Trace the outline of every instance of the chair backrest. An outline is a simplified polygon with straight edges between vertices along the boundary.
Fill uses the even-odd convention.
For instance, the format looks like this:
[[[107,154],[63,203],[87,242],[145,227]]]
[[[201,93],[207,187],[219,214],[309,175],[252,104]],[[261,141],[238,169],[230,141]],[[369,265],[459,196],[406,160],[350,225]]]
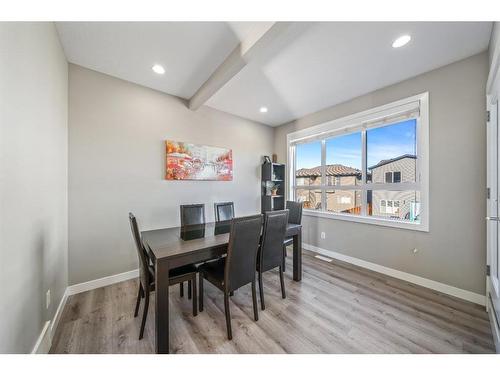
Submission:
[[[289,210],[288,223],[293,224],[301,224],[303,203],[299,202],[291,201],[286,201],[286,209],[288,209]]]
[[[225,291],[233,291],[255,280],[256,260],[262,226],[262,214],[232,219],[224,276]]]
[[[261,242],[259,259],[261,271],[266,271],[279,266],[282,265],[283,257],[283,244],[285,237],[287,227],[289,211],[287,210],[282,210],[278,211],[270,211],[265,213],[264,223]]]
[[[199,224],[205,224],[205,208],[204,204],[194,204],[190,205],[180,205],[181,226]]]
[[[141,283],[146,290],[148,290],[151,281],[149,271],[149,258],[145,250],[143,245],[138,227],[137,221],[135,217],[132,213],[129,213],[129,221],[135,243],[140,265],[139,270],[140,277]]]
[[[221,202],[219,203],[214,203],[215,219],[216,222],[223,221],[232,220],[234,217],[234,203],[232,202]]]

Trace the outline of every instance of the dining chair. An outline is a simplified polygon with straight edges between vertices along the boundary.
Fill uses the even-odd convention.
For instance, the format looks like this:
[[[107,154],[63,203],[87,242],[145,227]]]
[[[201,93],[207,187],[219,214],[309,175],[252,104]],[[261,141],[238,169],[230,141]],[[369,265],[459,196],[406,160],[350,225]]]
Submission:
[[[202,265],[198,268],[199,272],[199,305],[200,311],[203,311],[203,280],[206,279],[212,284],[224,293],[224,303],[227,333],[228,339],[232,340],[232,333],[229,300],[231,292],[248,284],[251,283],[254,315],[255,322],[258,320],[258,313],[256,293],[255,276],[256,262],[262,224],[262,214],[232,219],[227,253],[226,257]]]
[[[223,221],[228,221],[233,219],[234,217],[234,203],[232,202],[221,202],[217,203],[214,203],[215,220],[216,222]]]
[[[288,219],[288,224],[296,224],[301,225],[303,205],[301,202],[290,201],[286,201],[286,208],[289,212]],[[286,265],[285,258],[287,255],[287,246],[293,244],[293,237],[286,237],[283,243],[283,272],[287,271],[286,270]]]
[[[186,226],[202,224],[205,224],[205,204],[190,204],[188,205],[180,205],[180,209],[181,229]],[[190,280],[188,283],[188,298],[191,298],[191,292],[192,286]],[[183,294],[183,282],[180,285],[180,289],[181,297]]]
[[[286,210],[280,210],[278,211],[270,211],[265,213],[264,223],[260,247],[258,252],[256,268],[258,273],[259,290],[262,310],[265,310],[263,283],[262,274],[267,271],[278,268],[281,286],[282,298],[286,298],[285,288],[283,274],[283,254],[282,250],[286,232],[289,212]]]
[[[134,316],[137,318],[141,299],[144,298],[145,302],[139,337],[140,341],[143,337],[144,330],[148,311],[150,293],[155,290],[155,269],[151,264],[146,250],[143,245],[135,216],[129,212],[129,220],[137,251],[140,265],[139,270],[139,287]],[[197,270],[194,265],[189,265],[169,270],[169,285],[173,285],[182,283],[186,281],[192,282],[193,304],[193,316],[196,316],[198,311],[197,306],[197,301],[196,278]]]

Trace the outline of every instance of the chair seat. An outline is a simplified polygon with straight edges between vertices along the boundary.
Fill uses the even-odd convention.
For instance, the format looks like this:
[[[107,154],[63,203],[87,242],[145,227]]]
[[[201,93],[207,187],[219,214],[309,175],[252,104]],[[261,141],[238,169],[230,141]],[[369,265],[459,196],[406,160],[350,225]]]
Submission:
[[[197,268],[200,273],[200,277],[203,277],[219,288],[222,288],[224,284],[224,276],[225,264],[226,258],[220,258],[220,259],[202,264]]]
[[[194,265],[185,265],[187,266],[183,266],[176,268],[170,270],[169,275],[170,278],[179,276],[190,273],[196,273],[197,271],[197,267]]]
[[[169,278],[172,278],[180,276],[191,273],[193,273],[197,272],[197,267],[193,265],[185,265],[187,266],[182,266],[177,268],[171,269],[169,272]],[[155,270],[153,266],[149,266],[148,268],[151,276],[151,280],[155,280]]]
[[[293,244],[293,237],[287,237],[289,238],[285,238],[284,242],[284,246],[288,246],[292,244]]]

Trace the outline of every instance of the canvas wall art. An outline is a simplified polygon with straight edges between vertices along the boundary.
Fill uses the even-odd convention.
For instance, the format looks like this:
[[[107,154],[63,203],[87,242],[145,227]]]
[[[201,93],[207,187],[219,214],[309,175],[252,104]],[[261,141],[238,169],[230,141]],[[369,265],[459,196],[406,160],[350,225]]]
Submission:
[[[233,172],[232,149],[210,146],[193,144],[189,143],[166,140],[166,180],[202,180],[231,181],[233,177]]]

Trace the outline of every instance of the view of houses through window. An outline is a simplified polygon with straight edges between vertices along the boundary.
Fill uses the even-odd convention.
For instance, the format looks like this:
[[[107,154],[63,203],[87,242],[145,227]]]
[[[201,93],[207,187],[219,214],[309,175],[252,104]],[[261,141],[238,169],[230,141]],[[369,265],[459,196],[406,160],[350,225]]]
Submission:
[[[414,187],[417,180],[417,164],[418,160],[416,136],[417,122],[415,118],[351,132],[345,132],[341,135],[295,144],[295,199],[304,203],[304,209],[326,211],[340,214],[369,216],[411,222],[418,222],[420,217],[420,191]]]

